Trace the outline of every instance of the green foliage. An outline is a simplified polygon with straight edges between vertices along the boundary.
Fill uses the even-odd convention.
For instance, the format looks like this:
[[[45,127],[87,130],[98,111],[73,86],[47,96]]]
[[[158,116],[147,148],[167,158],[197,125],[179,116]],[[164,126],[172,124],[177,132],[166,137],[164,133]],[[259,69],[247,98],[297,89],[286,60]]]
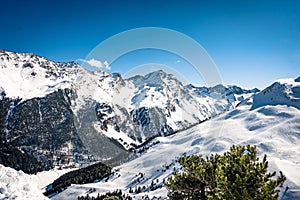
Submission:
[[[86,196],[80,196],[79,195],[78,200],[132,200],[132,197],[131,197],[127,195],[123,194],[121,190],[116,190],[116,191],[105,193],[107,194],[100,194],[98,193],[97,197],[91,197],[87,194]]]
[[[17,170],[21,170],[26,173],[31,174],[35,174],[40,171],[42,171],[46,168],[45,164],[40,162],[25,152],[20,151],[19,149],[7,143],[1,143],[1,140],[0,143],[0,164],[4,165],[4,166],[13,168]]]
[[[119,200],[119,198],[115,196],[107,196],[102,200]]]
[[[182,168],[182,173],[176,173],[168,179],[168,183],[167,186],[169,191],[168,195],[170,199],[187,199],[191,200],[212,199],[225,199],[236,200],[241,199],[254,200],[273,200],[278,199],[279,192],[278,187],[281,187],[286,179],[281,171],[276,178],[276,172],[268,173],[268,165],[266,154],[261,162],[260,162],[256,152],[256,147],[248,145],[246,146],[232,146],[229,152],[226,152],[222,155],[215,154],[205,159],[197,155],[185,156],[179,159],[179,162]]]
[[[111,173],[111,168],[100,162],[89,166],[85,168],[83,168],[73,171],[67,173],[55,180],[52,184],[52,188],[43,194],[47,196],[57,192],[60,192],[72,184],[80,184],[91,183],[95,181],[96,180],[100,180],[104,178],[109,176]]]
[[[49,169],[45,164],[40,162],[35,158],[34,158],[29,154],[23,150],[23,151],[16,147],[15,146],[14,142],[8,143],[6,138],[7,132],[7,121],[9,116],[8,114],[10,109],[13,102],[13,100],[9,98],[5,98],[5,93],[1,91],[0,96],[4,97],[0,102],[0,164],[4,165],[4,166],[13,168],[17,170],[21,170],[26,173],[31,174],[35,174],[40,171],[42,171],[46,169]],[[15,105],[16,104],[21,101],[19,100],[21,99],[18,99],[14,100]]]

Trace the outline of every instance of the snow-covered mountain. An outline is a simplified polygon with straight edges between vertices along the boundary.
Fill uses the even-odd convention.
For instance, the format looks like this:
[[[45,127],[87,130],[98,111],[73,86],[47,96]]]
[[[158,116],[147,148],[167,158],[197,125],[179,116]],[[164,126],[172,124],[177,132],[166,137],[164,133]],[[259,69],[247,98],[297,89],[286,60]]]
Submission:
[[[64,63],[57,63],[33,54],[0,51],[0,99],[2,107],[0,114],[1,143],[5,144],[7,150],[13,148],[36,159],[42,166],[38,169],[32,166],[27,166],[31,172],[38,171],[42,168],[48,169],[55,165],[68,165],[84,161],[105,160],[110,163],[116,163],[127,160],[135,149],[150,139],[160,136],[167,136],[215,116],[233,108],[257,91],[247,91],[235,86],[226,87],[221,85],[210,88],[203,87],[199,88],[191,85],[185,86],[172,75],[161,71],[157,71],[144,76],[136,76],[129,79],[124,79],[118,74],[99,71],[91,72],[87,71],[74,62]],[[15,151],[8,150],[3,155],[6,159]],[[24,169],[24,166],[11,166],[17,169]],[[8,161],[5,165],[10,165]]]
[[[253,100],[254,102],[252,109],[266,105],[285,105],[294,107],[300,109],[300,77],[296,79],[289,78],[291,79],[281,79],[277,81],[269,87],[268,87],[259,93],[259,94],[255,95]]]
[[[151,197],[166,197],[167,191],[164,184],[167,179],[174,171],[178,170],[178,164],[176,160],[185,153],[188,154],[201,154],[205,156],[214,153],[221,153],[229,150],[231,145],[243,145],[250,144],[257,145],[258,155],[261,159],[265,153],[270,164],[270,171],[277,171],[281,170],[287,178],[279,199],[284,200],[292,200],[300,198],[300,178],[299,174],[300,166],[299,160],[300,156],[300,121],[299,100],[300,99],[299,82],[300,78],[294,80],[290,79],[280,80],[269,87],[243,102],[238,107],[219,115],[196,126],[173,135],[166,137],[158,137],[153,140],[146,151],[137,158],[133,160],[115,168],[116,174],[106,181],[102,181],[95,183],[80,185],[73,185],[63,192],[53,197],[54,200],[65,199],[73,199],[79,196],[86,196],[87,192],[91,196],[97,196],[98,193],[103,193],[120,189],[136,199],[141,199],[147,195]],[[134,192],[138,187],[142,188],[142,193],[129,193],[130,187]]]
[[[33,54],[25,53],[17,53],[0,50],[0,71],[1,75],[0,84],[0,91],[5,92],[6,96],[13,99],[20,98],[24,101],[30,99],[40,97],[44,97],[48,94],[51,94],[59,89],[70,88],[72,84],[75,80],[79,70],[80,70],[79,66],[73,62],[65,63],[61,63],[53,62],[43,57],[37,56]]]
[[[236,86],[196,87],[192,85],[185,86],[172,75],[159,71],[145,75],[124,79],[118,74],[99,71],[88,72],[76,63],[57,63],[33,54],[0,51],[0,159],[3,164],[32,173],[51,168],[55,165],[61,166],[104,160],[110,164],[116,165],[114,175],[107,180],[85,185],[73,185],[61,193],[53,197],[53,199],[75,199],[80,195],[95,196],[99,193],[121,189],[129,194],[129,189],[143,188],[140,194],[130,193],[138,199],[145,195],[166,197],[167,191],[163,186],[167,178],[178,169],[177,159],[184,153],[208,155],[212,153],[221,153],[228,150],[232,144],[239,145],[252,144],[257,146],[259,155],[267,154],[271,170],[282,170],[288,179],[280,196],[283,200],[300,198],[299,166],[300,150],[300,105],[300,78],[279,80],[262,91],[255,90],[245,90]],[[39,174],[34,178],[0,165],[0,176],[5,182],[0,187],[1,198],[8,198],[12,195],[23,196],[26,192],[31,193],[27,188],[29,181],[44,187],[54,179],[43,178],[41,183]],[[13,190],[7,182],[17,183],[18,188]],[[46,177],[54,171],[48,171],[41,175]]]

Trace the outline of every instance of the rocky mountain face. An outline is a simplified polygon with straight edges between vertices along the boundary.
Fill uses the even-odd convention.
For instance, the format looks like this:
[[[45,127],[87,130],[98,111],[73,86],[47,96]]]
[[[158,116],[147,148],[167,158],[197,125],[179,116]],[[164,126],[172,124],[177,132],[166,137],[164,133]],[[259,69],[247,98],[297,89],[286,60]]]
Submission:
[[[25,167],[29,173],[43,169],[48,169],[56,165],[64,165],[101,160],[111,164],[116,164],[127,160],[138,147],[150,139],[159,136],[166,136],[189,127],[235,107],[258,90],[245,90],[236,86],[227,87],[220,85],[211,88],[203,87],[196,87],[192,85],[185,86],[172,75],[161,71],[157,71],[144,76],[136,76],[129,79],[124,79],[118,74],[99,71],[93,72],[88,72],[76,63],[57,63],[33,54],[19,53],[0,51],[0,140],[1,148],[14,148],[21,153],[41,164],[40,168]],[[12,155],[7,154],[0,156],[0,161],[5,164]],[[12,167],[25,170],[23,166]]]

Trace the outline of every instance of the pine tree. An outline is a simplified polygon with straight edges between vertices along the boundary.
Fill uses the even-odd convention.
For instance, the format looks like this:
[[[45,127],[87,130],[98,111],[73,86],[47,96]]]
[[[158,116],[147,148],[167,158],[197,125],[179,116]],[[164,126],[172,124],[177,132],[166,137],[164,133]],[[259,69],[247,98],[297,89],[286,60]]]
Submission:
[[[206,199],[231,199],[264,200],[264,199],[273,200],[278,199],[279,191],[277,188],[282,186],[286,178],[281,171],[275,180],[276,172],[268,173],[268,165],[266,154],[260,163],[256,151],[256,147],[248,145],[246,146],[232,146],[229,152],[225,152],[222,156],[217,154],[209,156],[205,159],[197,155],[185,156],[179,159],[179,162],[182,168],[183,173],[176,172],[170,179],[169,177],[167,186],[169,190],[168,195],[170,199],[193,199],[197,200]]]
[[[103,199],[104,200],[118,200],[119,198],[115,196],[108,196]]]
[[[135,193],[137,194],[141,193],[142,190],[140,186],[138,187],[137,188]]]

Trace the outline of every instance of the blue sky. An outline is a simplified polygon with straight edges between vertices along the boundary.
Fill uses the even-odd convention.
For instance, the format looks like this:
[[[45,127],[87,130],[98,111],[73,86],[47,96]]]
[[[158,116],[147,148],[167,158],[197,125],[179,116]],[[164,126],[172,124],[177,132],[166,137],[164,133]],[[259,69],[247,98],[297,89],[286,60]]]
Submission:
[[[162,27],[175,30],[187,35],[201,44],[210,55],[216,64],[225,84],[236,84],[246,88],[258,87],[263,88],[279,78],[294,77],[300,76],[300,1],[283,0],[279,1],[275,0],[269,1],[264,0],[222,1],[195,1],[191,0],[187,1],[154,0],[150,1],[142,0],[115,1],[117,0],[104,1],[54,0],[50,1],[13,0],[1,2],[0,49],[21,52],[32,52],[56,61],[70,61],[85,58],[93,48],[106,39],[120,32],[135,28],[146,27]],[[167,52],[146,49],[129,53],[121,57],[115,62],[111,64],[111,72],[119,72],[123,74],[134,67],[148,63],[160,63],[172,67],[191,82],[197,85],[203,84],[199,77],[195,76],[192,67],[180,57]]]

